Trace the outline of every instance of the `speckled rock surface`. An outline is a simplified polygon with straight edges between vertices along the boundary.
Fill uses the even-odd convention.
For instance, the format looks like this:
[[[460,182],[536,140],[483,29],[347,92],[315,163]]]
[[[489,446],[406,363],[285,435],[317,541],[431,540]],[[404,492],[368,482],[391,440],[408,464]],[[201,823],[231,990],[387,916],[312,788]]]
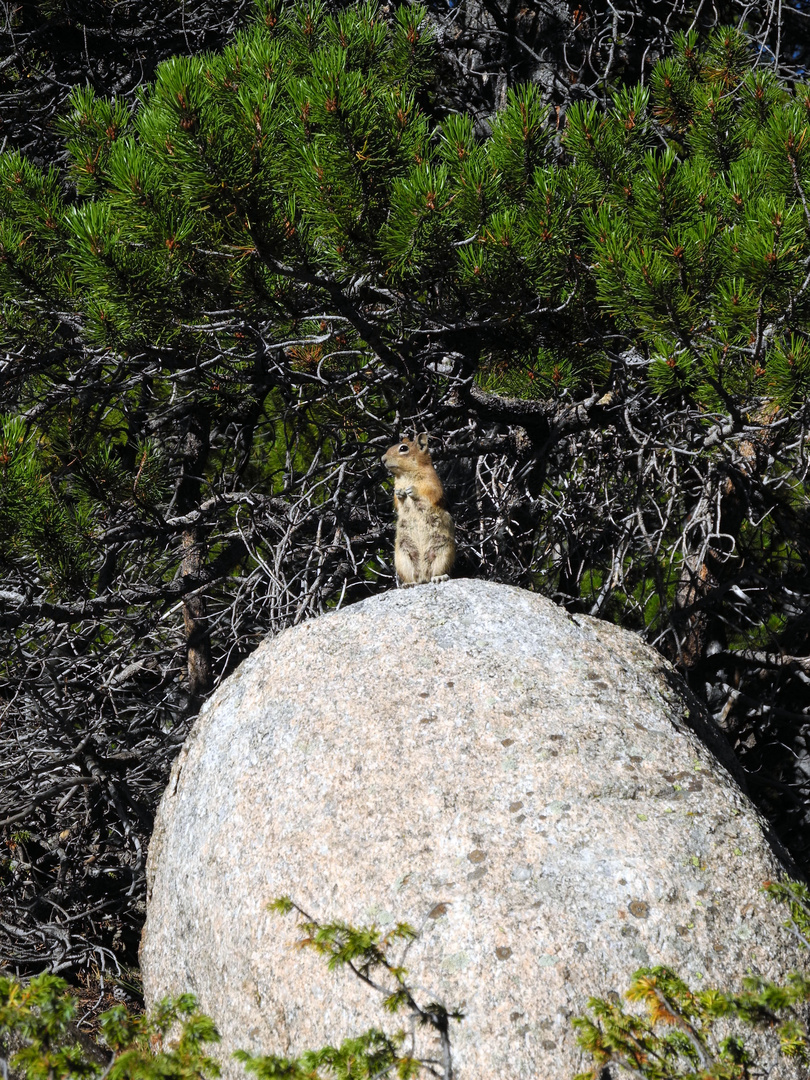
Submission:
[[[287,1055],[336,1041],[383,1022],[378,999],[347,972],[329,973],[319,956],[295,948],[295,921],[267,912],[268,901],[286,893],[317,918],[384,925],[404,919],[422,930],[406,962],[425,999],[465,1006],[467,1018],[452,1028],[457,1080],[564,1080],[586,1064],[569,1025],[591,995],[624,990],[634,969],[647,964],[670,964],[695,985],[738,987],[745,971],[781,976],[798,962],[778,909],[763,898],[760,883],[781,871],[755,809],[690,726],[702,723],[666,664],[634,635],[589,618],[573,618],[543,598],[519,589],[480,581],[460,580],[385,594],[286,632],[260,646],[207,703],[176,763],[150,846],[148,914],[141,955],[147,1001],[190,989],[222,1028],[224,1053],[236,1048]],[[793,1074],[768,1056],[761,1062],[773,1078]],[[226,1076],[245,1076],[240,1065],[229,1062]]]

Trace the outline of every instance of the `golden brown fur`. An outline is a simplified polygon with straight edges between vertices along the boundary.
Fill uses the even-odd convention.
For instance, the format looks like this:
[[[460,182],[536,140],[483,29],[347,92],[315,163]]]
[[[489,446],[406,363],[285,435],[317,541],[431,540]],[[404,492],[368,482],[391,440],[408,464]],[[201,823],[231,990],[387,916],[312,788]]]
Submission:
[[[443,485],[433,466],[428,447],[428,433],[422,432],[413,440],[403,438],[386,452],[382,460],[395,479],[394,505],[397,516],[395,548],[395,567],[402,586],[445,580],[453,566],[455,555],[454,523],[445,506]]]

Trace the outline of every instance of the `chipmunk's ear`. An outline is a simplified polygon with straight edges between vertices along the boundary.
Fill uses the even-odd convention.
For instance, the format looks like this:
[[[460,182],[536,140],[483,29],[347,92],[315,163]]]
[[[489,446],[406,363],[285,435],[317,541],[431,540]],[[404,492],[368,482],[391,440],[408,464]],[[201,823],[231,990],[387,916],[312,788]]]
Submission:
[[[425,431],[416,435],[416,442],[417,446],[420,451],[427,451],[429,439],[428,433]]]

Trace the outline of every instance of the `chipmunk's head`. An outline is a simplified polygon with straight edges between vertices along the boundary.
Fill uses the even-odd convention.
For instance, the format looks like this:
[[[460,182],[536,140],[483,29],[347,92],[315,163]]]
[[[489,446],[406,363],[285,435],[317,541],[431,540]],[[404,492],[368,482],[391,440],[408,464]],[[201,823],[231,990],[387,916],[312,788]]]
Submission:
[[[410,468],[430,462],[431,458],[428,448],[428,432],[421,432],[412,440],[403,436],[398,443],[388,449],[381,459],[386,468],[395,475]]]

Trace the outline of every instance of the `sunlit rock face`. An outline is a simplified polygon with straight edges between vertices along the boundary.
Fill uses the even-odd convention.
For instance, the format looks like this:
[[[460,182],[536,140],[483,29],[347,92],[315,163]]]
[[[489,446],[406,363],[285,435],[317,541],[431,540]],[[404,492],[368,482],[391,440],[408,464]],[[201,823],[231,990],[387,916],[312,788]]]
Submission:
[[[380,997],[345,969],[329,973],[323,958],[294,946],[301,936],[294,919],[268,912],[269,901],[286,894],[315,918],[387,927],[403,919],[420,931],[405,960],[417,999],[464,1007],[465,1018],[450,1029],[456,1079],[564,1080],[586,1066],[569,1019],[585,1011],[588,997],[622,991],[639,966],[669,964],[693,985],[738,988],[746,971],[781,977],[798,962],[780,911],[763,897],[762,882],[782,872],[759,815],[721,760],[724,745],[663,660],[633,634],[588,617],[575,617],[535,594],[485,581],[457,580],[388,593],[292,629],[264,643],[208,700],[175,766],[159,812],[149,857],[149,898],[142,961],[147,1000],[191,990],[221,1028],[225,1078],[245,1075],[228,1054],[235,1048],[290,1056],[376,1027],[407,1027],[407,1017],[384,1015]],[[750,1040],[767,1075],[789,1076],[772,1045]],[[428,1031],[418,1030],[417,1049],[424,1057],[439,1055]]]

